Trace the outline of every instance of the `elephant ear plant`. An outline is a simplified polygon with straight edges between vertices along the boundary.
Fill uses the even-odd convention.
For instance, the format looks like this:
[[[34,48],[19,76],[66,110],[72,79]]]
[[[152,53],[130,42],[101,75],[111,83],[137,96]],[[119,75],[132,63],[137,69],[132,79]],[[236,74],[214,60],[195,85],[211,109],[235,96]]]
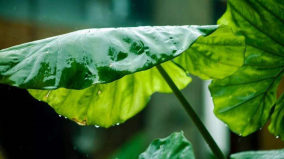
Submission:
[[[206,26],[166,26],[94,29],[81,30],[0,50],[0,83],[27,89],[32,96],[41,101],[48,103],[58,113],[82,125],[93,125],[107,127],[125,122],[144,108],[154,92],[174,93],[193,121],[216,157],[221,159],[225,158],[223,154],[198,117],[180,91],[192,81],[189,74],[193,74],[203,79],[213,79],[210,88],[215,107],[214,111],[217,117],[224,121],[233,132],[245,136],[259,129],[271,118],[269,129],[274,135],[284,138],[284,97],[279,86],[280,81],[284,74],[284,35],[281,30],[284,26],[284,2],[280,0],[229,0],[227,11],[218,22],[218,25]],[[144,153],[139,156],[140,159],[157,158],[194,158],[192,147],[182,133],[175,133],[164,139],[155,140]],[[273,151],[247,152],[232,155],[231,158],[283,158],[284,154],[283,149]]]

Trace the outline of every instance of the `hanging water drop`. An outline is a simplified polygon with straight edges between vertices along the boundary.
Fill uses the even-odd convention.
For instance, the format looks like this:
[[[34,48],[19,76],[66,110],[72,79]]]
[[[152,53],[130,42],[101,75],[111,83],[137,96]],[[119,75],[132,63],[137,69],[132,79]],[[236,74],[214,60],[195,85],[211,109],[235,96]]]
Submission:
[[[121,124],[120,123],[116,123],[117,126]]]
[[[99,126],[97,125],[94,126],[97,128],[99,128]]]
[[[276,136],[277,140],[279,137],[280,136]]]
[[[62,117],[60,114],[59,117]]]

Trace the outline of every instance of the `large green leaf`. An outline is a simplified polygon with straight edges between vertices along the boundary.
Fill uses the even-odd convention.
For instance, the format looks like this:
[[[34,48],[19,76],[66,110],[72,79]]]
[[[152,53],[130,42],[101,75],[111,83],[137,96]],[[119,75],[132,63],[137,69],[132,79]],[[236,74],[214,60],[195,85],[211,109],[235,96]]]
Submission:
[[[210,90],[212,95],[215,107],[214,111],[217,117],[224,121],[228,125],[232,131],[244,136],[249,134],[261,128],[268,120],[273,107],[276,103],[276,91],[280,81],[284,74],[284,36],[283,32],[284,24],[284,1],[278,0],[229,0],[227,11],[219,21],[219,24],[223,24],[231,26],[234,31],[245,36],[246,40],[246,44],[245,63],[237,72],[230,76],[220,80],[214,80],[210,86]],[[275,109],[274,113],[278,113],[279,109]],[[279,125],[277,127],[281,129],[284,127]],[[283,115],[282,117],[276,117],[279,119],[283,119]],[[283,130],[278,130],[278,132],[283,132]],[[277,124],[281,124],[281,122],[277,122]]]
[[[105,29],[98,29],[84,30],[16,46],[6,49],[0,51],[0,83],[4,83],[23,88],[34,89],[29,91],[36,99],[46,102],[55,109],[56,112],[69,118],[83,125],[96,125],[107,127],[118,123],[122,123],[143,109],[154,92],[171,92],[168,86],[155,68],[150,68],[158,64],[169,60],[183,53],[188,54],[186,58],[192,57],[196,59],[195,65],[199,65],[198,69],[213,74],[220,70],[220,64],[219,60],[230,59],[229,66],[225,70],[214,77],[223,77],[233,73],[237,68],[243,64],[244,41],[242,37],[234,35],[231,29],[223,26],[167,26],[163,27],[148,27]],[[180,66],[175,64],[170,61],[163,64],[166,70],[180,89],[184,88],[191,80]],[[198,60],[198,57],[205,60],[205,55],[207,51],[211,58],[205,65],[202,60]],[[231,41],[225,43],[224,38]],[[221,46],[213,48],[214,44]],[[233,54],[236,60],[230,58]],[[206,65],[210,65],[210,69],[207,69]],[[197,40],[197,45],[192,44]],[[196,70],[193,65],[191,70]],[[197,39],[200,36],[206,37]],[[183,65],[182,61],[179,65]]]
[[[230,158],[233,159],[283,159],[284,157],[284,149],[280,149],[280,150],[261,151],[252,151],[242,152],[234,154],[232,154]]]
[[[31,89],[55,89],[61,87],[73,89],[83,89],[97,83],[108,83],[118,79],[128,74],[148,69],[158,64],[169,60],[179,55],[189,48],[190,45],[200,36],[204,36],[209,34],[219,27],[215,25],[210,26],[174,26],[152,27],[114,28],[82,30],[66,34],[24,44],[1,50],[0,51],[0,83],[7,84],[23,88]]]
[[[274,135],[279,137],[280,136],[283,141],[284,139],[284,94],[278,99],[273,115],[272,113],[271,122],[269,126],[269,128],[270,132],[274,134]]]
[[[79,124],[84,125],[98,125],[104,127],[108,127],[117,124],[122,123],[143,109],[149,100],[151,95],[156,91],[163,92],[170,92],[170,89],[156,68],[131,74],[113,82],[106,84],[96,84],[85,89],[79,90],[68,89],[62,88],[54,90],[28,90],[34,97],[47,103],[54,108],[56,112],[75,121]],[[179,88],[183,88],[190,82],[191,78],[186,75],[185,72],[170,61],[169,62],[162,64],[176,83]]]
[[[162,92],[170,92],[168,87],[155,68],[135,74],[130,74],[135,72],[148,69],[158,64],[169,60],[185,51],[200,36],[209,34],[218,28],[218,26],[167,26],[163,27],[146,27],[107,29],[95,29],[83,30],[16,46],[6,49],[0,51],[0,82],[23,88],[35,89],[48,89],[46,90],[31,90],[29,91],[34,97],[47,103],[54,108],[56,112],[69,118],[83,125],[97,125],[106,127],[123,122],[143,109],[153,93],[157,91]],[[191,80],[181,69],[169,61],[165,66],[172,77],[180,88],[184,88]],[[47,90],[50,89],[55,89],[60,87],[65,87],[55,90]]]
[[[184,137],[183,132],[178,132],[180,133],[174,133],[167,137],[162,139],[157,139],[152,142],[145,152],[142,153],[139,157],[139,159],[192,159],[196,158],[194,156],[193,149],[190,142]]]

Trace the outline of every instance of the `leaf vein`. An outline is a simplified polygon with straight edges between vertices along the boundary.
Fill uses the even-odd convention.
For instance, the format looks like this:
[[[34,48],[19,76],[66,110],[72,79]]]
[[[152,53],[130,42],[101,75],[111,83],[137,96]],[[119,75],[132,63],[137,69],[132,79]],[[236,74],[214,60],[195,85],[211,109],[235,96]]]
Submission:
[[[231,5],[232,9],[236,11],[236,13],[237,13],[245,20],[252,26],[257,30],[262,33],[267,37],[272,40],[276,43],[282,46],[283,48],[284,46],[282,43],[275,39],[271,36],[258,27],[257,25],[252,22],[247,18],[238,10],[234,7],[236,6]]]

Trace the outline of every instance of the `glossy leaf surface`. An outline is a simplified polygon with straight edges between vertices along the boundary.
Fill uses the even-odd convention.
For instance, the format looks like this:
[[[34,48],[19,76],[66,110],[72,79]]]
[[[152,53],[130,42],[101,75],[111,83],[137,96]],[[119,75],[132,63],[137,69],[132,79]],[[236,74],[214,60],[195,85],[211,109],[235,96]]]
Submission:
[[[280,150],[261,151],[250,151],[238,153],[231,155],[230,159],[283,159],[284,157],[284,149],[280,149]]]
[[[167,137],[162,139],[157,139],[152,142],[146,150],[146,151],[142,153],[139,157],[139,159],[192,159],[196,158],[194,156],[193,149],[190,142],[184,137],[183,132],[178,132],[180,133],[174,133]]]
[[[155,68],[150,68],[158,64],[169,60],[183,53],[188,55],[183,58],[188,58],[192,57],[195,61],[194,65],[185,67],[191,72],[197,71],[206,72],[219,78],[232,74],[237,68],[243,64],[244,42],[243,37],[234,35],[230,28],[222,26],[166,26],[164,27],[150,27],[95,29],[83,30],[50,38],[16,46],[6,49],[0,51],[0,82],[24,88],[33,89],[28,91],[37,99],[46,102],[55,109],[56,112],[77,122],[82,125],[96,125],[106,127],[116,124],[122,123],[142,110],[154,92],[171,92],[168,86]],[[180,89],[184,88],[191,80],[183,70],[185,60],[177,60],[174,65],[171,61],[163,64],[163,66]],[[223,62],[227,59],[228,66],[221,70],[220,60]],[[205,62],[206,56],[211,57],[211,59]],[[210,69],[206,68],[210,65]]]
[[[276,97],[276,91],[280,81],[284,74],[284,36],[283,32],[284,24],[284,16],[283,11],[284,5],[284,1],[278,0],[229,0],[227,11],[219,21],[219,24],[228,25],[232,27],[234,31],[245,36],[246,40],[246,44],[245,63],[237,72],[230,76],[220,80],[214,80],[210,86],[210,90],[212,95],[215,107],[214,111],[217,117],[225,122],[229,126],[231,130],[238,134],[245,136],[261,128],[266,123],[270,116],[270,113],[277,100]],[[277,127],[282,129],[284,127],[279,125]],[[278,109],[276,109],[274,113],[278,113]]]
[[[152,27],[116,28],[92,29],[82,30],[41,40],[36,41],[0,50],[0,83],[7,84],[23,88],[32,89],[54,89],[62,87],[72,89],[82,89],[98,83],[108,83],[118,79],[128,74],[148,69],[158,64],[169,60],[179,55],[189,48],[190,45],[200,36],[204,36],[209,34],[219,27],[214,25],[212,26],[174,26]]]

